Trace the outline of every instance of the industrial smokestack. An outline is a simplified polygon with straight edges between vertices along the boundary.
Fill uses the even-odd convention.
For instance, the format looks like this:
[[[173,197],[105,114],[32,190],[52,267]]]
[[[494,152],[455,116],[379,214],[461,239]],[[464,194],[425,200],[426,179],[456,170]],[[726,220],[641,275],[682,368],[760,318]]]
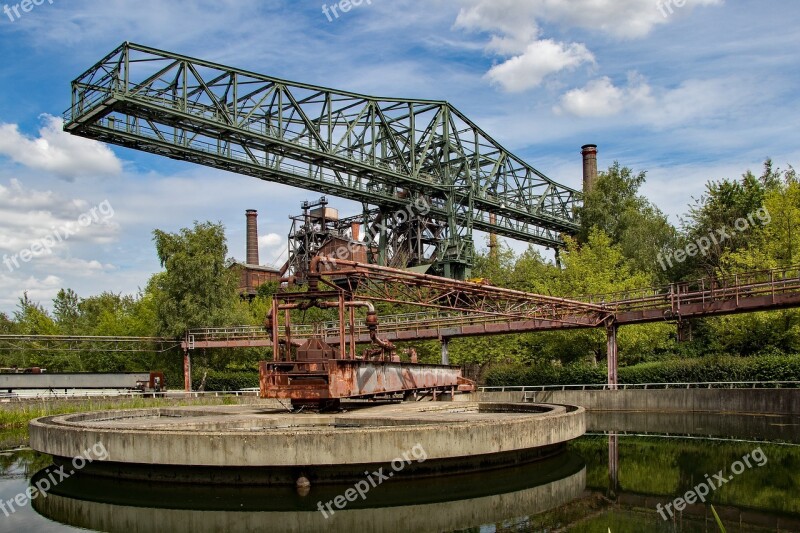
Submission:
[[[246,210],[247,224],[246,247],[246,264],[256,266],[260,265],[259,259],[258,238],[257,217],[258,215],[256,210]]]
[[[351,225],[351,237],[352,241],[358,242],[360,239],[360,230],[361,226],[360,223],[354,222]]]
[[[589,144],[582,146],[583,166],[583,190],[584,194],[588,194],[593,189],[596,182],[598,174],[597,159],[597,145],[593,144]]]

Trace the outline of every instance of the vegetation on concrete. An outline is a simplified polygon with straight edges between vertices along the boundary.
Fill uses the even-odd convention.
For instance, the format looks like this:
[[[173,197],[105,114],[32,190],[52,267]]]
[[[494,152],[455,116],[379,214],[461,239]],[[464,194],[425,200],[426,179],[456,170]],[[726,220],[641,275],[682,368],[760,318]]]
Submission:
[[[28,425],[31,420],[41,417],[101,410],[116,410],[148,408],[190,406],[203,405],[230,405],[239,403],[243,399],[235,397],[215,397],[211,396],[203,398],[139,398],[68,400],[51,400],[23,401],[4,404],[0,410],[0,443],[6,448],[13,443],[21,444],[27,442],[28,436]]]

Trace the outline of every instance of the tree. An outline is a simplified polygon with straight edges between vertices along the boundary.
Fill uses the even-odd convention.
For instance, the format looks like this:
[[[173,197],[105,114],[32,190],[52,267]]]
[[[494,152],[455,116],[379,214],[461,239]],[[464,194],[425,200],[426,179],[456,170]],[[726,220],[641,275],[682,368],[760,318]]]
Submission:
[[[55,335],[59,333],[57,325],[46,311],[39,303],[33,302],[26,291],[19,300],[17,309],[14,313],[14,318],[16,333],[24,335]],[[43,364],[47,355],[35,351],[21,350],[9,354],[6,364],[13,365],[24,368],[34,366],[49,366]]]
[[[158,298],[157,307],[158,326],[160,334],[168,336],[181,336],[189,329],[204,326],[224,326],[236,322],[238,276],[226,265],[227,248],[223,225],[209,222],[201,223],[195,222],[192,229],[185,228],[176,234],[155,230],[154,235],[158,257],[165,270],[154,278],[155,294]]]
[[[73,335],[77,333],[78,322],[80,318],[79,301],[78,295],[71,289],[66,289],[61,288],[53,302],[53,308],[54,316],[60,330],[67,335]]]
[[[650,275],[650,283],[668,281],[668,274],[657,267],[657,257],[662,250],[674,247],[677,237],[677,231],[668,221],[666,216],[643,196],[639,194],[639,190],[646,180],[646,172],[635,173],[631,168],[621,166],[619,162],[615,162],[607,171],[601,172],[593,190],[586,195],[583,206],[578,210],[581,226],[578,238],[579,243],[586,243],[592,230],[596,228],[602,231],[611,238],[612,243],[619,246],[624,256],[632,262],[632,267],[636,270]]]
[[[756,208],[759,216],[754,218],[755,224],[735,247],[722,250],[718,260],[720,271],[729,274],[774,268],[795,266],[800,258],[800,188],[795,171],[791,167],[785,172],[773,168],[771,161],[767,160],[760,182],[764,184],[763,206]],[[796,353],[800,348],[800,310],[786,310],[709,319],[707,323],[710,349],[717,352],[739,355],[750,355],[780,351],[786,353]]]
[[[10,319],[6,313],[0,313],[0,334],[12,334],[16,333],[16,324]]]
[[[17,326],[19,333],[25,335],[57,335],[59,332],[56,324],[44,308],[38,303],[32,301],[29,297],[27,291],[19,298],[18,307],[14,314],[14,320]]]
[[[772,161],[768,159],[764,164],[764,169],[760,177],[756,177],[752,172],[748,171],[738,180],[727,180],[711,181],[707,183],[705,194],[695,201],[683,223],[685,243],[697,242],[705,237],[712,241],[707,253],[699,253],[686,261],[691,277],[695,278],[724,273],[722,257],[727,254],[736,253],[747,248],[749,242],[753,240],[760,227],[757,224],[754,228],[749,222],[746,232],[735,229],[736,220],[749,220],[763,207],[768,196],[781,189],[781,171],[774,169]]]

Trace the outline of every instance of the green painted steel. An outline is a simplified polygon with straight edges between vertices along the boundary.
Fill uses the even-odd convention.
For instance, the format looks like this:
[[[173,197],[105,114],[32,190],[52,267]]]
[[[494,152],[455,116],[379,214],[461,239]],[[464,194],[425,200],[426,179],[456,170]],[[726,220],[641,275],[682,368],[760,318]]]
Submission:
[[[561,234],[574,234],[578,228],[575,212],[581,192],[558,184],[510,153],[451,105],[443,101],[379,98],[283,80],[126,42],[72,82],[72,105],[65,115],[65,131],[80,136],[357,201],[389,211],[423,205],[429,216],[447,224],[436,253],[437,271],[449,277],[462,278],[468,274],[474,257],[473,230],[481,230],[549,247],[563,246]]]

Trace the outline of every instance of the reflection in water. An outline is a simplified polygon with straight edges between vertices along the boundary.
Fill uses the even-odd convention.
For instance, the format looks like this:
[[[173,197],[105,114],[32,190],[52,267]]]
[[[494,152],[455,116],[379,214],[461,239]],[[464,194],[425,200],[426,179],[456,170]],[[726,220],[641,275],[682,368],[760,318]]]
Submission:
[[[313,487],[308,497],[299,496],[294,489],[278,487],[209,487],[157,484],[76,476],[59,485],[48,497],[34,501],[34,508],[42,515],[62,523],[84,528],[112,532],[192,531],[223,531],[340,532],[450,531],[482,526],[517,517],[538,514],[580,498],[585,488],[585,462],[576,454],[568,452],[552,459],[515,468],[460,476],[413,481],[397,479],[373,489],[364,501],[357,500],[327,519],[317,510],[317,501],[330,501],[353,485]]]
[[[719,413],[663,413],[641,412],[586,412],[587,432],[607,432],[680,435],[721,438],[731,438],[772,442],[800,443],[800,418],[791,416],[777,415],[743,415]]]
[[[619,464],[619,438],[617,433],[611,432],[608,436],[608,455],[609,459],[608,463],[609,479],[609,496],[612,500],[616,499],[619,486],[618,476]]]
[[[615,505],[603,513],[582,523],[575,531],[606,531],[610,525],[613,531],[716,531],[709,504],[714,504],[729,531],[800,531],[800,447],[791,445],[678,438],[632,437],[612,433],[602,436],[586,436],[570,446],[588,460],[587,488],[598,495],[607,496]],[[746,470],[712,492],[705,503],[690,505],[673,520],[665,522],[655,512],[656,504],[664,505],[685,494],[708,476],[721,471],[727,476],[731,474],[730,465],[757,447],[762,450],[769,462]]]

